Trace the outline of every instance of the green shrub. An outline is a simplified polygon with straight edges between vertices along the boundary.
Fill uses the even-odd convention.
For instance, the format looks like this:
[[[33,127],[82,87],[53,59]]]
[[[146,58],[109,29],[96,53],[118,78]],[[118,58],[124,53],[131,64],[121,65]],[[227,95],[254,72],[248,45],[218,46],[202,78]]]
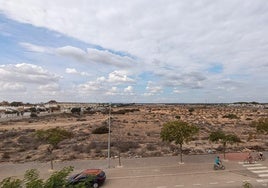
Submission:
[[[24,180],[26,188],[39,188],[43,187],[44,184],[42,179],[39,178],[39,172],[35,169],[29,169],[31,170],[27,170],[24,176]]]
[[[44,188],[55,188],[64,187],[68,184],[67,180],[67,176],[73,171],[73,167],[69,166],[70,167],[66,167],[59,171],[54,172],[47,180],[44,185]]]
[[[0,188],[22,188],[22,181],[19,179],[15,179],[11,177],[10,177],[3,179],[0,183]]]
[[[69,166],[70,167],[66,167],[59,171],[54,172],[49,178],[45,181],[39,177],[39,172],[35,169],[31,169],[26,171],[23,180],[17,179],[15,179],[11,177],[6,178],[0,182],[0,188],[23,188],[21,187],[30,188],[61,188],[66,187],[68,186],[68,182],[67,178],[69,174],[73,171],[73,167]],[[88,182],[92,179],[90,179],[76,186],[73,187],[78,187],[82,188],[87,187],[84,185],[88,185]]]
[[[244,182],[243,184],[243,188],[253,188],[252,184],[248,183],[249,182]]]

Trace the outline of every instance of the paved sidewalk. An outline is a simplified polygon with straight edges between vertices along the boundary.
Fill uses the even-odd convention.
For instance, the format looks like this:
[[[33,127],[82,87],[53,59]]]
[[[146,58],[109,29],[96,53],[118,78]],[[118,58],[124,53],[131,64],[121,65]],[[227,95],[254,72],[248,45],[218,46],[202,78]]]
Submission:
[[[178,165],[180,161],[180,156],[171,156],[169,157],[161,157],[139,158],[129,158],[125,159],[125,158],[121,159],[122,167],[118,167],[119,163],[118,159],[110,159],[110,169],[117,168],[141,168],[145,167],[147,168],[152,167],[171,166]],[[36,169],[39,171],[42,178],[46,178],[50,176],[52,172],[50,169],[50,162],[43,163],[35,162],[28,162],[26,163],[0,163],[0,180],[7,177],[14,176],[19,178],[23,178],[24,173],[29,169]],[[84,160],[62,161],[54,161],[54,170],[60,170],[64,167],[69,166],[74,166],[74,172],[72,173],[78,172],[84,169],[89,168],[100,168],[108,171],[108,159],[101,159],[99,160]],[[214,164],[214,159],[217,154],[207,154],[205,155],[183,155],[183,162],[186,164]],[[232,154],[228,153],[230,154],[226,154],[226,159],[230,161],[234,160],[237,164],[237,160],[243,161],[245,153],[236,154]]]
[[[52,172],[50,168],[50,162],[43,163],[37,162],[29,162],[25,163],[0,163],[0,179],[12,176],[20,178],[23,178],[24,173],[29,169],[37,169],[40,173],[40,177],[44,178],[48,177]],[[122,158],[120,163],[122,164],[121,168],[137,168],[142,167],[165,166],[170,166],[179,164],[180,158],[179,156],[172,156],[168,157],[162,157],[140,158],[126,158],[128,159]],[[84,160],[62,161],[54,161],[54,170],[60,170],[64,167],[69,166],[74,166],[74,172],[78,172],[86,168],[99,168],[107,170],[109,165],[108,159],[101,159],[99,160]],[[183,162],[188,163],[213,163],[215,155],[183,155]],[[119,159],[110,159],[110,169],[115,168],[119,168]]]

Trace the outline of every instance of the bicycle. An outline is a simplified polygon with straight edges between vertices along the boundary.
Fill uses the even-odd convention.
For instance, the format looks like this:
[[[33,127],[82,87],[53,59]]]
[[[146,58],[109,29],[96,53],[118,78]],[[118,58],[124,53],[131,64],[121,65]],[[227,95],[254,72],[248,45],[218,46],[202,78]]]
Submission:
[[[244,161],[244,163],[253,164],[256,162],[253,158],[254,157],[247,157]]]
[[[257,154],[254,158],[255,161],[264,161],[265,159],[265,157],[263,155]]]

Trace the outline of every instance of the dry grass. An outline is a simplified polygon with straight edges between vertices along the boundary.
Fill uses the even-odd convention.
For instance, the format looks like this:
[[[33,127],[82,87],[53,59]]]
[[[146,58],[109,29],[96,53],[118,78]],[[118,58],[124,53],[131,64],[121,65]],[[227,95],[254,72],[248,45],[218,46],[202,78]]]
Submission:
[[[266,136],[258,136],[258,140],[251,135],[255,128],[250,126],[251,122],[255,121],[263,117],[268,117],[268,110],[263,108],[243,107],[235,107],[204,105],[136,105],[132,106],[122,107],[112,109],[111,127],[111,152],[112,156],[117,156],[120,150],[122,157],[146,157],[153,156],[174,155],[178,155],[178,148],[173,144],[169,144],[161,142],[160,133],[162,125],[167,122],[179,119],[198,126],[201,130],[194,140],[184,145],[184,153],[203,153],[210,149],[221,151],[222,147],[218,144],[209,143],[207,140],[209,133],[220,128],[227,132],[235,133],[242,139],[243,143],[228,147],[228,151],[240,151],[246,148],[256,149],[267,149]],[[71,131],[75,136],[71,139],[62,141],[59,145],[58,149],[54,151],[55,157],[62,160],[67,160],[91,158],[102,158],[107,157],[107,134],[91,134],[97,127],[107,126],[108,117],[108,113],[95,112],[97,113],[87,113],[83,115],[75,115],[66,113],[58,114],[52,114],[32,119],[27,119],[12,121],[0,122],[0,160],[18,162],[39,160],[44,161],[49,160],[47,153],[47,146],[37,141],[33,134],[36,130],[54,127],[61,127]],[[239,118],[226,118],[226,114],[233,114]]]

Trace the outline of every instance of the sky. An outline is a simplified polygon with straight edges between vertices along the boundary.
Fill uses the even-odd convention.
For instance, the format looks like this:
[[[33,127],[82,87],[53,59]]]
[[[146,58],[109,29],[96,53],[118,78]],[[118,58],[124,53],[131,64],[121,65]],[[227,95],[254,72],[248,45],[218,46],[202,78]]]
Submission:
[[[57,0],[53,1],[41,0],[0,0],[0,101],[17,101],[34,103],[45,102],[52,100],[60,102],[90,102],[153,103],[214,103],[245,102],[268,102],[268,0],[260,0],[145,0]]]

